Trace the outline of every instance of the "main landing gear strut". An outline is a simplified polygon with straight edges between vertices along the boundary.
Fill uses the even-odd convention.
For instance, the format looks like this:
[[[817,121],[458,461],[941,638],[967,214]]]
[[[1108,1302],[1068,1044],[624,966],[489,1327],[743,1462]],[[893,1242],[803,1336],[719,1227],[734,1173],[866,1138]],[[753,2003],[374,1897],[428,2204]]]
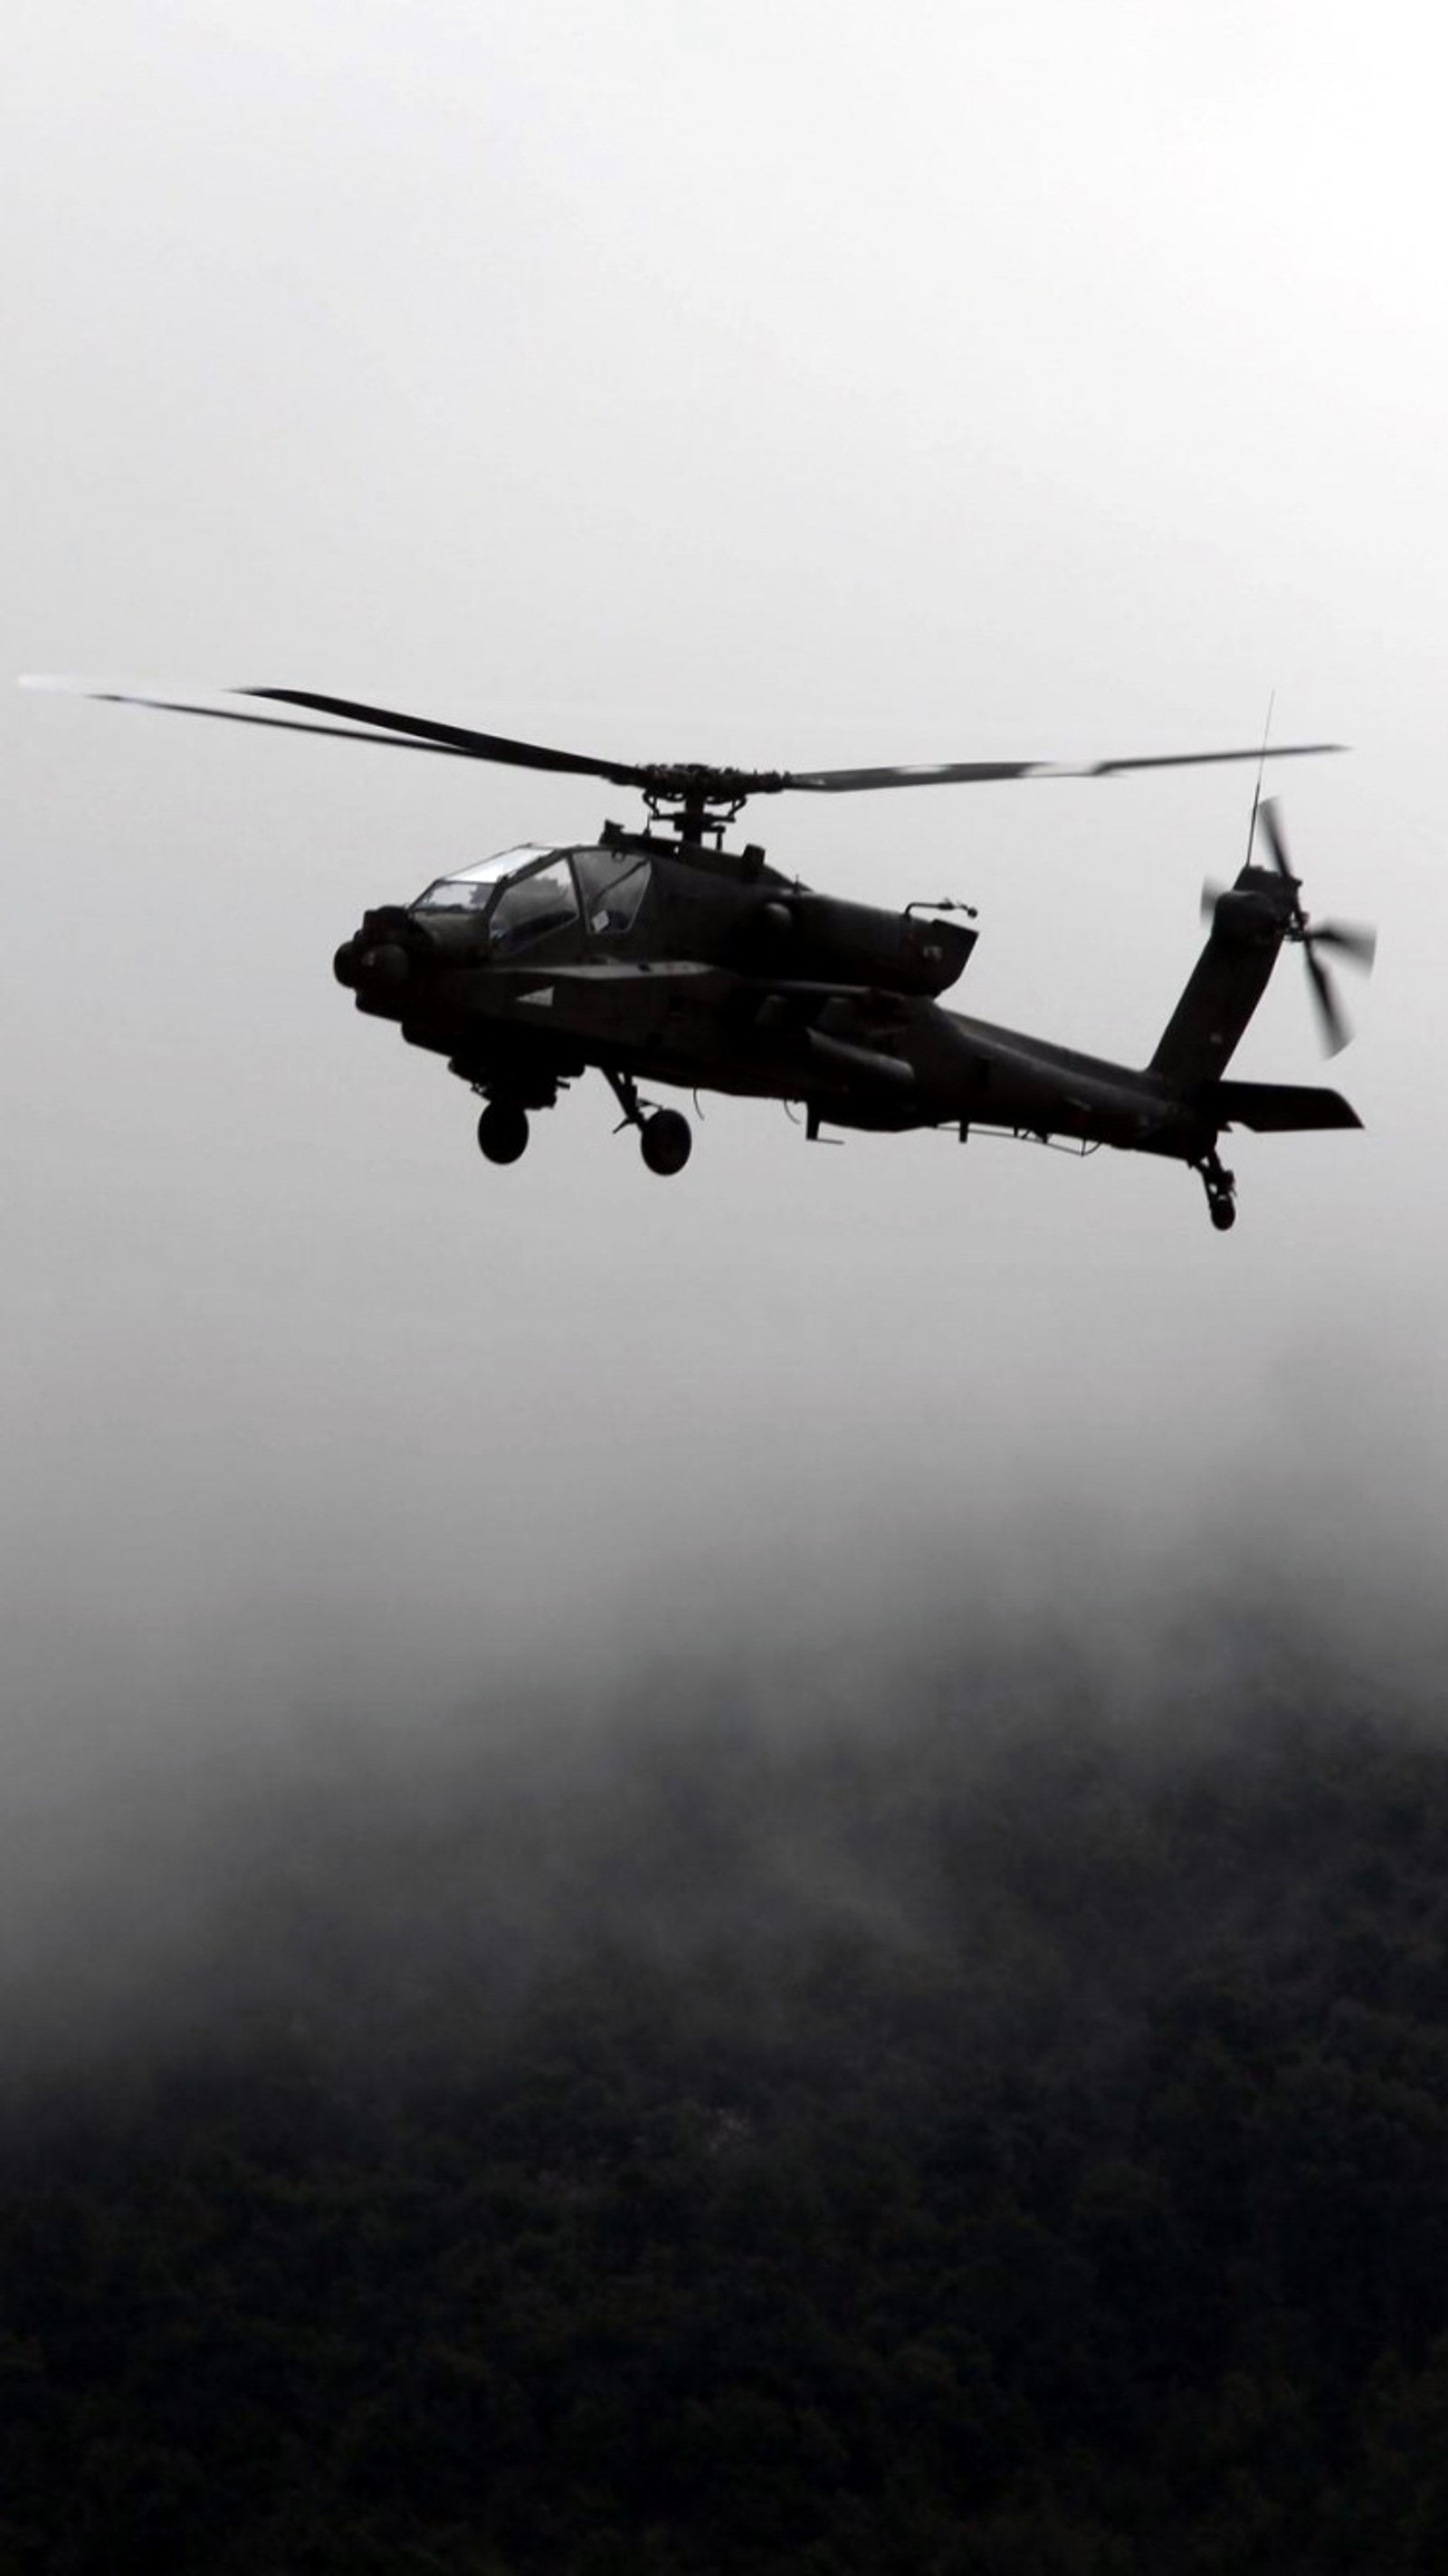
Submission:
[[[608,1072],[606,1076],[623,1112],[622,1124],[638,1130],[642,1158],[647,1168],[658,1176],[671,1176],[681,1171],[689,1160],[693,1139],[688,1121],[675,1110],[650,1108],[640,1101],[634,1080],[627,1074]],[[477,1141],[484,1158],[498,1166],[517,1162],[528,1147],[530,1131],[527,1111],[515,1100],[501,1095],[488,1101],[477,1122]]]
[[[1211,1223],[1216,1230],[1229,1231],[1236,1221],[1236,1185],[1234,1175],[1223,1166],[1214,1147],[1193,1164],[1203,1180]]]
[[[659,1176],[673,1176],[685,1167],[692,1149],[692,1136],[688,1122],[680,1112],[667,1109],[648,1109],[641,1102],[632,1076],[605,1069],[605,1076],[623,1112],[621,1126],[632,1126],[638,1129],[641,1155],[647,1169]]]

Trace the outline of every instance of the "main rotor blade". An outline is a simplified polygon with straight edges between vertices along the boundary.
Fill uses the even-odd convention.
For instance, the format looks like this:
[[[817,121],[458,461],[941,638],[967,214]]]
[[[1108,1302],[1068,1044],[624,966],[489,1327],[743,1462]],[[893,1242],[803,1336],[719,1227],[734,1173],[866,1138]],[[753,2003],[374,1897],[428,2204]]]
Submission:
[[[259,688],[217,694],[293,705],[351,721],[325,723],[244,706],[211,704],[140,689],[115,688],[59,677],[29,676],[21,684],[26,687],[76,691],[102,702],[130,704],[277,730],[292,730],[323,738],[370,743],[519,766],[599,777],[616,784],[642,785],[650,774],[629,765],[599,760],[411,717],[315,693]]]
[[[1035,778],[1096,778],[1138,771],[1260,760],[1261,745],[1241,749],[1113,758],[1080,765],[1032,761],[1008,763],[960,763],[782,773],[771,782],[778,789],[833,793],[899,787]],[[1335,753],[1346,747],[1332,743],[1272,746],[1267,757],[1275,758]]]
[[[987,783],[1042,777],[1097,778],[1130,772],[1260,759],[1260,748],[1124,757],[1078,765],[1033,761],[995,762],[980,761],[789,772],[754,770],[710,763],[627,763],[563,751],[317,692],[258,686],[214,694],[263,703],[266,708],[211,703],[145,690],[61,679],[32,679],[24,685],[77,690],[98,699],[349,740],[382,743],[544,771],[593,777],[644,791],[667,802],[716,804],[787,791],[834,793],[961,783]],[[1273,745],[1273,759],[1341,750],[1336,744]],[[274,706],[304,710],[300,716],[270,712]],[[323,723],[308,721],[313,715],[337,720]]]
[[[416,740],[466,756],[500,764],[599,777],[617,784],[641,784],[649,773],[637,765],[608,761],[518,741],[434,720],[423,719],[324,694],[273,687],[251,687],[239,694],[334,716],[410,740]]]
[[[1303,942],[1302,953],[1317,1013],[1325,1054],[1336,1055],[1350,1042],[1351,1031],[1327,971],[1314,954],[1311,944]]]
[[[137,705],[159,710],[187,713],[204,718],[254,726],[269,730],[291,730],[321,738],[377,744],[387,747],[446,753],[455,748],[444,744],[330,724],[316,723],[168,698],[155,694],[109,689],[85,688],[80,692],[102,703]],[[23,686],[69,688],[68,682],[27,678]]]

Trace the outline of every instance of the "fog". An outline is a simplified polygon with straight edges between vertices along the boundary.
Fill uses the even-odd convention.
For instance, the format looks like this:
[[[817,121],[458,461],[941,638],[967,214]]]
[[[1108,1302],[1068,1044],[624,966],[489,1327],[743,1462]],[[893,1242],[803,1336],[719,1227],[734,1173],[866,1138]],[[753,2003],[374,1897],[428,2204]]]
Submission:
[[[481,1799],[494,1762],[593,1781],[730,1699],[781,1730],[887,1709],[917,1657],[965,1670],[984,1627],[1003,1706],[1056,1638],[1169,1737],[1192,1698],[1176,1619],[1209,1636],[1263,1603],[1419,1708],[1436,1641],[1445,1494],[1441,1074],[1445,342],[1439,40],[1417,9],[1100,10],[907,8],[876,25],[803,4],[674,12],[643,0],[486,15],[442,6],[64,0],[12,34],[7,99],[7,667],[328,688],[605,754],[781,762],[1105,755],[1252,741],[1274,689],[1278,738],[1341,738],[1353,755],[1283,772],[1286,819],[1313,910],[1378,920],[1382,957],[1338,1081],[1365,1134],[1240,1140],[1238,1230],[1212,1237],[1196,1183],[1172,1168],[925,1136],[810,1148],[777,1108],[708,1100],[688,1175],[661,1189],[592,1080],[569,1095],[516,1172],[481,1168],[462,1087],[349,1010],[328,961],[363,907],[518,838],[589,836],[622,793],[20,695],[0,708],[11,786],[0,1046],[5,1050],[5,1949],[25,2013],[148,2012],[242,1896],[264,1905],[267,1837],[291,1851],[375,1792],[363,1857],[398,1800]],[[1197,887],[1245,849],[1250,771],[776,804],[747,820],[778,862],[852,897],[965,896],[983,909],[963,1007],[1139,1063],[1149,1054],[1198,948]],[[1247,1078],[1313,1080],[1311,1017],[1289,957],[1237,1061]]]
[[[945,1556],[937,1535],[845,1565],[834,1549],[797,1580],[705,1578],[594,1637],[450,1641],[470,1678],[444,1693],[437,1641],[360,1660],[326,1597],[262,1642],[224,1620],[142,1680],[116,1660],[14,1733],[0,1876],[0,2005],[11,2085],[282,2042],[385,2084],[430,2078],[496,2042],[569,1976],[662,1974],[706,2015],[775,1955],[806,1961],[843,1937],[911,1982],[926,1970],[979,1987],[980,2037],[998,2049],[1039,2008],[1114,2025],[1189,1956],[1245,1941],[1263,1975],[1313,1884],[1294,1856],[1299,1810],[1320,1872],[1324,1769],[1355,1814],[1386,1764],[1442,1757],[1445,1621],[1429,1551],[1403,1534],[1368,1557],[1286,1484],[1168,1533],[1113,1516],[1096,1534],[1032,1506]],[[1207,1794],[1224,1773],[1253,1845],[1239,1864],[1231,1835],[1204,1835],[1211,1899],[1157,1952],[1168,1882],[1116,1893],[1117,1839],[1155,1841],[1165,1783]],[[1087,1956],[1102,1901],[1121,1912],[1109,1954]]]

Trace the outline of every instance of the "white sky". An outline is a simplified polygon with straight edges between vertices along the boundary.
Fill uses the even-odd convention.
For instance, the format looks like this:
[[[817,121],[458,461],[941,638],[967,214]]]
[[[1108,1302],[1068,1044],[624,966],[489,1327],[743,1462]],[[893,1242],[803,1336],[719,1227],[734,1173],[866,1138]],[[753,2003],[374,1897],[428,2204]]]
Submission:
[[[744,1577],[820,1602],[890,1572],[925,1527],[963,1565],[985,1526],[1064,1512],[1130,1551],[1210,1492],[1247,1503],[1290,1472],[1349,1548],[1441,1507],[1445,720],[1448,191],[1441,132],[1448,41],[1426,7],[1035,0],[853,12],[796,1],[534,0],[506,11],[425,0],[51,0],[12,15],[3,88],[8,668],[327,688],[604,753],[789,763],[1108,754],[1252,740],[1275,688],[1279,733],[1356,746],[1278,780],[1311,905],[1380,922],[1378,977],[1347,995],[1363,1035],[1331,1073],[1370,1122],[1365,1137],[1241,1140],[1239,1228],[1213,1237],[1195,1183],[1169,1166],[916,1139],[810,1151],[776,1108],[711,1102],[685,1178],[651,1180],[594,1082],[572,1095],[515,1172],[482,1167],[462,1086],[347,1009],[329,958],[362,909],[514,839],[583,837],[630,801],[608,790],[16,695],[0,712],[12,785],[0,1020],[5,1059],[7,1581],[27,1712],[229,1654],[279,1672],[306,1645],[348,1672],[453,1679],[492,1647],[734,1598]],[[1196,955],[1199,881],[1241,857],[1250,773],[761,806],[747,824],[809,881],[886,902],[956,891],[984,913],[962,1007],[1141,1062]],[[1261,1079],[1317,1079],[1307,999],[1288,960],[1236,1067]]]

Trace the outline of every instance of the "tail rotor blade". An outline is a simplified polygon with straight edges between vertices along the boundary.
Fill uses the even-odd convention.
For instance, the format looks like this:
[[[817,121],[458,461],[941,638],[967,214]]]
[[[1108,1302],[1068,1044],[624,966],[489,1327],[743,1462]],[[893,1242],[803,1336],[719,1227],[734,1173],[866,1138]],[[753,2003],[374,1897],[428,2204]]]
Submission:
[[[1377,942],[1376,932],[1368,925],[1343,922],[1329,922],[1313,926],[1309,934],[1311,943],[1332,950],[1365,971],[1371,969],[1375,959]]]
[[[1285,881],[1295,886],[1297,880],[1291,866],[1275,797],[1262,800],[1258,812],[1258,818],[1267,836],[1275,866]]]
[[[1313,924],[1302,906],[1299,878],[1292,866],[1277,799],[1263,797],[1253,808],[1253,835],[1259,825],[1267,842],[1273,868],[1281,881],[1282,895],[1269,899],[1278,939],[1300,948],[1324,1051],[1334,1056],[1350,1042],[1352,1032],[1321,951],[1331,953],[1364,970],[1371,968],[1376,952],[1376,933],[1367,925],[1341,921]],[[1204,890],[1204,912],[1210,909],[1209,890]]]
[[[1303,942],[1302,954],[1317,1013],[1324,1052],[1329,1055],[1339,1054],[1350,1041],[1351,1031],[1326,968],[1318,960],[1310,943]]]

